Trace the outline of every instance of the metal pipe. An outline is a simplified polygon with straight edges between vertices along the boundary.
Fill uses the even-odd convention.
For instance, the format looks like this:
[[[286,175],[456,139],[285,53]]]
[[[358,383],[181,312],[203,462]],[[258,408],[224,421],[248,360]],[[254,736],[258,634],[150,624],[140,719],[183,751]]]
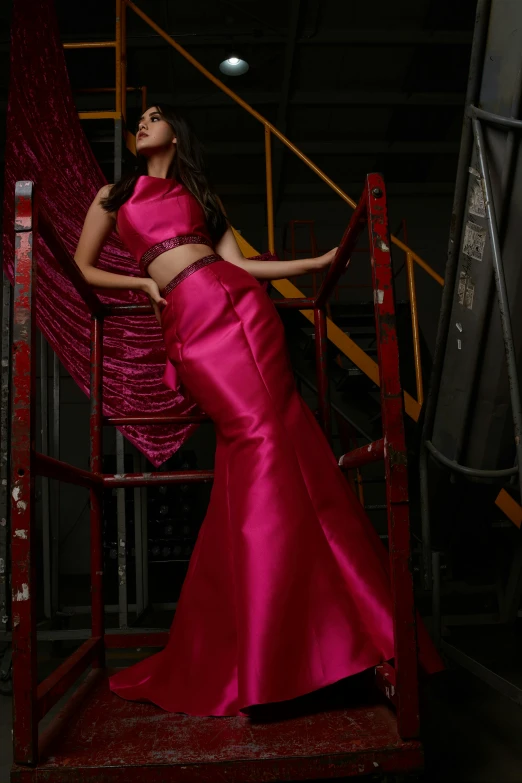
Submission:
[[[78,112],[78,116],[80,120],[88,120],[111,119],[116,119],[120,116],[117,112],[113,111],[88,111],[84,112]]]
[[[444,279],[425,261],[406,244],[392,235],[391,238],[391,242],[406,253],[410,254],[413,261],[419,266],[434,280],[441,286],[445,285]]]
[[[102,480],[100,476],[67,463],[61,460],[57,460],[41,453],[35,452],[33,456],[34,460],[34,466],[36,475],[43,475],[53,479],[57,482],[64,482],[88,488],[101,484]]]
[[[61,521],[61,488],[58,480],[53,480],[50,486],[54,503],[51,502],[52,515],[50,520],[51,538],[51,598],[53,614],[59,607],[60,546],[59,548]],[[52,452],[54,460],[60,462],[60,362],[57,354],[53,352],[53,376],[52,389],[53,393],[52,408]]]
[[[519,111],[513,111],[513,116],[509,118],[504,116],[489,112],[471,105],[468,110],[469,113],[472,118],[481,120],[513,130],[522,131],[522,120],[515,118]]]
[[[207,413],[195,413],[193,414],[185,413],[173,414],[170,416],[161,414],[156,416],[106,416],[103,420],[104,425],[110,425],[118,427],[124,424],[202,424],[213,421]]]
[[[103,435],[102,413],[103,402],[103,319],[92,315],[91,323],[90,374],[90,471],[97,475],[102,473]],[[103,637],[105,630],[103,584],[103,536],[102,513],[102,487],[90,487],[90,530],[91,546],[90,561],[91,583],[91,625],[93,637]],[[105,651],[103,645],[98,650],[93,663],[93,668],[103,668],[105,664]]]
[[[35,431],[34,410],[35,390],[36,320],[36,211],[34,207],[33,183],[25,181],[15,184],[15,265],[12,358],[10,493],[12,498],[11,543],[12,632],[13,648],[13,741],[14,763],[34,766],[38,761],[38,726],[36,700],[38,677],[37,668],[35,559],[36,554],[34,480],[32,453]]]
[[[417,651],[411,553],[407,459],[404,426],[404,408],[400,377],[392,270],[385,184],[380,174],[368,174],[365,189],[367,201],[368,224],[374,303],[377,350],[381,380],[380,395],[382,418],[389,547],[395,642],[394,666],[397,679],[397,726],[399,735],[404,738],[417,737],[419,732],[419,715],[417,673]]]
[[[382,438],[362,447],[353,450],[341,456],[338,462],[339,466],[344,469],[351,469],[382,460],[384,459],[384,439]]]
[[[440,552],[433,550],[432,555],[433,589],[432,592],[432,607],[433,629],[433,637],[435,645],[440,649],[442,634],[441,598],[441,580],[440,557]]]
[[[413,261],[410,252],[406,252],[406,263],[407,279],[411,312],[411,318],[413,341],[414,360],[416,381],[417,401],[422,406],[424,399],[421,358],[420,351],[420,338],[417,303]]]
[[[415,270],[411,253],[407,252],[404,264],[406,268],[407,283],[408,287],[410,306],[410,314],[412,326],[414,361],[416,380],[417,401],[421,407],[424,399],[421,356],[420,345],[420,335],[417,304],[415,277]],[[408,243],[408,234],[406,221],[404,218],[401,223],[404,241]],[[394,274],[394,281],[399,273]]]
[[[329,399],[329,392],[327,370],[327,353],[328,347],[326,314],[324,308],[319,308],[314,311],[315,319],[315,338],[318,403],[320,422],[327,439],[331,441],[331,411]]]
[[[114,93],[116,88],[114,87],[96,87],[92,88],[78,88],[73,90],[77,94],[87,94],[110,93]],[[138,92],[143,93],[144,87],[126,86],[126,92]]]
[[[43,475],[41,479],[42,501],[42,532],[43,566],[44,614],[49,620],[52,616],[51,585],[51,550],[50,546],[51,536],[49,479]],[[41,420],[40,424],[41,436],[40,448],[43,455],[49,455],[49,439],[48,435],[49,425],[48,394],[48,345],[43,335],[40,331],[40,412]]]
[[[328,268],[325,276],[315,300],[314,306],[318,308],[325,306],[328,298],[332,293],[340,277],[345,271],[353,250],[364,227],[367,216],[367,203],[364,193],[353,213],[339,245],[334,260]]]
[[[266,124],[264,128],[265,150],[266,181],[267,215],[268,239],[268,248],[270,253],[275,253],[274,234],[274,220],[273,197],[272,166],[271,133],[269,128]]]
[[[426,448],[435,459],[445,466],[456,472],[468,477],[483,478],[485,479],[506,478],[518,473],[518,467],[514,467],[496,470],[478,469],[471,468],[462,465],[448,458],[435,447],[432,442],[428,440],[425,443]]]
[[[143,553],[142,570],[143,600],[143,611],[147,610],[149,606],[148,571],[148,491],[146,486],[142,486],[140,492],[141,513],[142,523],[142,549]],[[147,461],[144,455],[140,453],[140,470],[144,473],[147,466]]]
[[[10,464],[9,446],[10,440],[10,426],[11,352],[12,326],[11,320],[12,310],[12,287],[4,269],[3,274],[1,336],[1,367],[0,372],[1,384],[0,407],[0,622],[2,626],[6,627],[8,623],[8,606],[7,587],[9,579],[8,568],[8,545],[10,510],[10,499],[9,486]]]
[[[118,587],[119,619],[119,627],[124,628],[128,627],[128,607],[127,584],[127,554],[126,550],[127,542],[127,537],[125,507],[125,489],[121,486],[117,491],[117,541]],[[124,463],[125,453],[123,436],[120,431],[116,431],[116,464],[117,474],[122,477],[125,473],[125,467]]]
[[[117,41],[94,41],[92,42],[64,43],[63,46],[64,49],[88,49],[109,48],[113,48],[117,46]]]
[[[105,473],[102,478],[104,488],[108,488],[115,489],[121,487],[144,487],[148,485],[156,486],[158,484],[198,484],[203,481],[214,481],[214,470],[165,470],[167,471],[157,473],[153,471],[145,473],[126,473],[123,476],[118,473]]]
[[[114,124],[114,181],[117,182],[121,179],[122,173],[123,138],[123,123],[122,119],[115,119]]]
[[[147,554],[147,547],[143,548],[144,541],[142,533],[143,511],[141,500],[141,496],[142,488],[136,486],[133,491],[134,532],[135,562],[135,582],[136,612],[137,616],[141,615],[144,610],[143,583],[143,561]],[[134,447],[133,452],[133,468],[136,473],[140,472],[141,461],[139,452]]]
[[[497,227],[490,176],[485,156],[483,132],[479,120],[473,119],[473,127],[484,189],[486,217],[491,241],[493,267],[507,363],[514,430],[514,438],[518,462],[519,482],[519,489],[522,496],[522,446],[521,439],[522,413],[518,377],[517,365],[513,340],[512,328],[509,303]]]
[[[119,488],[116,493],[117,505],[117,539],[118,587],[119,627],[128,627],[128,622],[127,565],[126,548],[127,543],[125,509],[125,488]],[[116,0],[116,38],[117,42],[116,55],[116,111],[121,113],[121,57],[122,53],[121,42],[121,24],[122,0]],[[123,137],[123,123],[121,118],[114,121],[114,182],[118,182],[122,174]],[[122,433],[116,429],[116,466],[118,475],[123,475],[125,471],[125,447]]]
[[[115,0],[115,15],[116,13],[115,28],[116,31],[115,36],[116,40],[115,53],[115,110],[119,118],[122,114],[122,24],[121,20],[122,10],[122,0]]]
[[[127,50],[126,11],[127,9],[125,3],[120,1],[121,25],[121,50],[120,54],[121,58],[120,66],[121,80],[121,110],[124,124],[126,124],[127,116]]]

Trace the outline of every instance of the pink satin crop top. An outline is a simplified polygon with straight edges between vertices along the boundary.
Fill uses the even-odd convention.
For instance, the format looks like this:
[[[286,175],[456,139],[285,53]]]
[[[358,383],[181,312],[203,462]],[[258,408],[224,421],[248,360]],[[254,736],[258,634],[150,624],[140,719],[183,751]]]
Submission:
[[[203,244],[214,247],[207,227],[204,211],[199,202],[183,184],[171,178],[165,179],[143,175],[138,178],[132,196],[118,209],[117,222],[118,233],[123,242],[138,262],[143,276],[152,261],[163,252],[183,244]]]

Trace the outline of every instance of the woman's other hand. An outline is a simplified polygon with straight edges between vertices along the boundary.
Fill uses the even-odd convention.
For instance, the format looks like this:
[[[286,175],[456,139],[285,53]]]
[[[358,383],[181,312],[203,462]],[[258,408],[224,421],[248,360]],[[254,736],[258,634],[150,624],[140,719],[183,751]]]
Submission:
[[[338,245],[326,253],[322,255],[315,258],[314,261],[317,262],[317,268],[322,269],[329,266],[333,262],[338,250]],[[348,267],[349,259],[345,266]]]
[[[147,295],[152,306],[158,322],[161,324],[161,310],[166,306],[167,302],[161,295],[159,288],[156,282],[150,278],[145,278],[143,281],[142,289]]]

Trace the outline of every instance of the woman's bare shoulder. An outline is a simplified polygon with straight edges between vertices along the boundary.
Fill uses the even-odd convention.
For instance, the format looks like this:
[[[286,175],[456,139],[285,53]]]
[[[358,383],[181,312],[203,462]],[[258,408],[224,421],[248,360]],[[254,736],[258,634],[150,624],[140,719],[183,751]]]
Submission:
[[[107,184],[101,187],[98,192],[97,194],[97,198],[101,200],[109,197],[111,193],[111,191],[114,185],[114,183],[110,183],[112,184]]]
[[[100,209],[104,210],[115,222],[117,218],[117,212],[108,212],[103,206],[102,202],[110,196],[114,183],[104,185],[100,188],[94,200],[93,205],[95,205]]]

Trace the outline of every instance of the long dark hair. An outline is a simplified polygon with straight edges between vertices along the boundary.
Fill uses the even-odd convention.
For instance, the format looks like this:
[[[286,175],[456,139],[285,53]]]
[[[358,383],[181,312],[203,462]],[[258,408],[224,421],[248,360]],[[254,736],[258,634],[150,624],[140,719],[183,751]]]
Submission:
[[[202,146],[187,118],[168,104],[153,104],[149,108],[155,108],[161,116],[172,128],[177,138],[176,151],[167,175],[182,183],[200,203],[204,211],[208,228],[212,239],[216,242],[221,238],[228,226],[228,222],[217,196],[210,185],[206,173]],[[147,159],[138,155],[134,170],[124,174],[118,182],[114,184],[108,197],[101,201],[102,207],[109,212],[116,212],[131,196],[139,176],[147,174]]]

